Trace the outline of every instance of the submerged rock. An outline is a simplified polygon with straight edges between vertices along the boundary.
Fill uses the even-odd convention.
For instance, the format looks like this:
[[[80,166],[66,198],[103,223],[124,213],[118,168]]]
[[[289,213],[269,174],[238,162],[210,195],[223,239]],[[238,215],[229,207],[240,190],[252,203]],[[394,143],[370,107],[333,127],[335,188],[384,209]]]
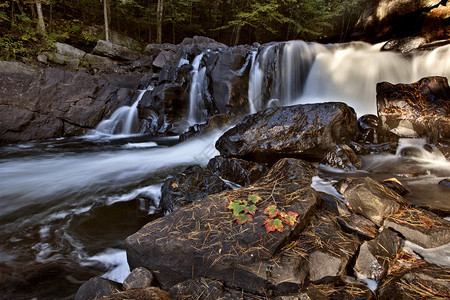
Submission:
[[[356,131],[356,113],[344,103],[334,103],[310,104],[276,108],[271,108],[246,117],[237,125],[228,131],[217,141],[216,146],[222,156],[248,157],[252,160],[259,161],[275,160],[283,156],[300,156],[320,160],[325,151],[336,144],[347,143],[354,138]]]

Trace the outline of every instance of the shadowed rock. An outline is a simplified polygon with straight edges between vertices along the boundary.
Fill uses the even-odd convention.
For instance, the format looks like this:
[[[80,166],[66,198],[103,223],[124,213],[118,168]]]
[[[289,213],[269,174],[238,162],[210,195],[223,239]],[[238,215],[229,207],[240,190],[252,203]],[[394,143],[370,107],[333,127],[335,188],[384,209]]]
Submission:
[[[324,152],[334,145],[348,142],[354,138],[356,126],[356,116],[354,110],[343,103],[323,103],[321,104],[311,104],[277,108],[271,108],[246,117],[237,125],[228,131],[217,141],[216,146],[222,156],[250,157],[252,160],[259,161],[275,160],[281,156],[300,156],[320,160]]]
[[[120,292],[121,290],[120,284],[100,277],[94,277],[89,280],[82,285],[78,290],[75,296],[75,300],[86,300],[95,299],[99,297],[111,295],[115,293]]]

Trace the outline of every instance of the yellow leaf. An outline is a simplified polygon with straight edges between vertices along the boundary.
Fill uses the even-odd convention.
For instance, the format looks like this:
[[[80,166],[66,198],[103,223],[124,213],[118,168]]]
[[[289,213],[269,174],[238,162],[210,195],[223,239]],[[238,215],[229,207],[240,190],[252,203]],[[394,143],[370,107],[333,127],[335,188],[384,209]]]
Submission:
[[[172,185],[172,189],[173,187],[174,189],[178,187],[178,184],[176,183],[172,183],[171,187]]]

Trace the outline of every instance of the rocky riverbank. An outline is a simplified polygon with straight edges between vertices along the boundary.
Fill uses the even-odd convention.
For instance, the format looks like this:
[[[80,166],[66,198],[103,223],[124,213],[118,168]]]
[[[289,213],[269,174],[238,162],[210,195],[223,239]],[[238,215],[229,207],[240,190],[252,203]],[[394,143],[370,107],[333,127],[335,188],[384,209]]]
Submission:
[[[375,116],[364,116],[357,120],[354,110],[343,103],[311,104],[268,109],[246,117],[222,136],[215,145],[222,156],[212,159],[206,167],[190,167],[186,171],[166,180],[162,189],[161,210],[171,213],[146,225],[126,240],[128,261],[132,272],[122,285],[97,277],[85,283],[77,293],[76,299],[91,299],[102,296],[106,299],[121,299],[132,297],[139,299],[313,299],[416,299],[422,297],[450,297],[449,270],[450,221],[441,217],[449,215],[449,207],[413,204],[406,200],[409,190],[393,177],[378,181],[359,173],[347,173],[361,168],[361,158],[370,153],[396,151],[399,138],[423,137],[436,144],[426,144],[421,148],[403,148],[399,155],[413,160],[422,153],[439,154],[441,149],[447,156],[441,164],[448,164],[448,145],[449,87],[446,77],[429,77],[410,85],[379,84],[377,98],[379,119]],[[344,170],[329,192],[318,192],[315,182],[327,172],[329,166]],[[397,178],[419,176],[423,170],[403,168],[396,169]],[[440,176],[449,176],[448,170]],[[444,181],[440,187],[447,189]],[[431,252],[442,253],[436,257]]]

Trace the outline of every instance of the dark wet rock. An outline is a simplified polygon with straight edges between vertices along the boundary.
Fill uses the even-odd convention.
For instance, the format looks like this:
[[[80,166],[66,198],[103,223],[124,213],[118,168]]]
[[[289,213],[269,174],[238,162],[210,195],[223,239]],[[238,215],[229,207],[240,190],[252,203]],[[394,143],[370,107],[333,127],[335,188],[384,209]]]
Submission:
[[[397,212],[400,208],[401,204],[407,205],[407,203],[401,196],[372,179],[368,177],[362,178],[348,178],[341,180],[337,186],[339,191],[345,198],[347,200],[351,210],[366,217],[377,225],[382,225],[383,219]]]
[[[410,137],[423,137],[428,139],[431,143],[436,144],[440,139],[450,139],[450,120],[448,117],[450,114],[450,89],[447,78],[443,77],[427,77],[411,84],[399,84],[395,85],[385,82],[377,83],[377,104],[380,127],[380,134],[384,140],[389,140]]]
[[[80,135],[93,128],[104,118],[109,117],[118,106],[131,105],[133,93],[140,85],[141,75],[121,75],[105,74],[96,76],[80,72],[72,72],[59,69],[46,68],[37,76],[22,74],[0,73],[0,144],[38,140],[68,136]]]
[[[355,153],[348,145],[337,145],[332,147],[325,153],[321,163],[328,165],[332,167],[339,168],[348,171],[353,171],[357,170],[361,168],[361,160]]]
[[[235,158],[215,157],[208,162],[206,169],[210,171],[221,178],[238,184],[242,186],[247,186],[255,182],[266,174],[268,170],[267,166],[259,163],[253,162]]]
[[[381,288],[379,292],[379,300],[402,299],[406,299],[410,300],[417,299],[446,299],[450,298],[450,285],[448,279],[448,275],[450,272],[450,268],[443,268],[432,265],[431,266],[425,265],[419,268],[415,266],[410,270],[406,270],[406,273],[390,278],[386,282]]]
[[[183,206],[205,197],[208,195],[221,192],[230,189],[230,187],[216,175],[202,167],[198,166],[191,166],[184,171],[165,181],[161,189],[162,193],[160,204],[160,209],[164,212],[172,212]]]
[[[212,84],[212,98],[213,96],[215,106],[219,113],[231,113],[240,115],[248,111],[248,99],[247,95],[248,91],[248,72],[240,74],[239,71],[244,65],[248,51],[246,48],[236,47],[238,48],[230,48],[220,54],[211,72]]]
[[[449,188],[450,188],[450,179],[447,178],[442,180],[439,182],[439,185]]]
[[[367,147],[370,151],[370,152],[375,154],[386,153],[395,154],[397,150],[398,144],[397,142],[386,142],[388,143],[377,144],[367,145]]]
[[[428,43],[430,38],[429,36],[424,35],[422,36],[414,36],[402,38],[398,38],[392,39],[388,41],[382,46],[381,50],[386,51],[395,51],[403,53],[407,53],[417,49],[418,48]]]
[[[351,214],[351,213],[344,202],[336,197],[332,195],[323,192],[319,192],[320,195],[322,200],[322,208],[337,216],[347,216]]]
[[[123,283],[124,290],[143,288],[151,286],[155,283],[155,279],[152,273],[148,270],[144,268],[140,267],[139,268],[135,268],[126,278]]]
[[[169,293],[158,288],[154,287],[147,287],[145,288],[137,289],[133,289],[117,293],[99,298],[95,299],[110,300],[125,300],[129,299],[138,300],[173,300]]]
[[[425,210],[412,208],[407,208],[401,210],[396,214],[387,218],[384,222],[384,226],[390,228],[403,236],[407,240],[425,248],[434,248],[445,244],[450,243],[450,222],[438,216],[431,212]]]
[[[377,134],[378,126],[378,117],[374,115],[367,114],[360,117],[357,122],[358,125],[357,136],[358,141],[366,142],[371,143],[377,143],[378,141],[378,132]]]
[[[375,239],[365,242],[361,245],[357,259],[354,268],[356,272],[364,277],[378,281],[382,280],[387,274],[390,261],[395,258],[401,246],[401,238],[392,231],[388,229],[384,229]]]
[[[377,226],[373,222],[362,216],[357,214],[353,214],[346,216],[339,216],[337,219],[338,223],[344,231],[354,234],[360,238],[365,239],[372,239],[376,237],[379,233]]]
[[[410,192],[398,179],[394,178],[389,178],[381,181],[381,184],[391,189],[401,196],[403,196]]]
[[[189,138],[195,137],[210,133],[216,130],[224,130],[231,125],[233,121],[233,117],[231,115],[223,114],[218,114],[220,115],[215,115],[210,118],[206,123],[202,124],[196,124],[190,127],[187,131],[180,135],[180,140],[185,140]]]
[[[134,61],[140,59],[142,55],[135,51],[129,49],[123,46],[111,43],[103,40],[99,40],[94,50],[94,54],[98,54],[112,58],[120,60],[129,61]]]
[[[176,83],[187,84],[189,81],[189,74],[192,69],[192,66],[188,64],[183,65],[180,67],[173,66],[169,64],[165,64],[159,74],[158,80],[159,84],[160,84],[168,82],[169,83]]]
[[[121,290],[120,284],[100,277],[94,277],[89,280],[82,285],[80,287],[77,292],[75,296],[75,300],[84,300],[95,299],[99,297],[111,295],[120,292]]]
[[[176,52],[175,52],[172,50],[163,50],[157,55],[153,62],[153,66],[157,68],[162,68],[165,66],[163,65],[170,64],[175,65],[177,60]]]
[[[169,290],[170,294],[174,299],[193,300],[211,300],[222,299],[224,292],[222,283],[218,281],[205,278],[196,278],[194,279],[190,279],[183,282],[179,283],[174,286]]]
[[[152,271],[163,288],[167,289],[178,283],[193,277],[205,277],[222,281],[227,286],[263,295],[277,288],[267,279],[265,274],[258,274],[249,266],[256,266],[256,262],[270,261],[275,254],[301,232],[309,222],[311,216],[315,210],[319,201],[317,192],[308,187],[301,188],[297,185],[291,186],[296,182],[289,179],[278,178],[276,182],[266,179],[255,185],[209,196],[182,208],[171,214],[146,225],[139,231],[126,239],[128,261],[131,267],[143,266]],[[283,232],[267,232],[262,226],[267,217],[262,213],[267,206],[275,203],[279,208],[299,213],[298,222],[294,227],[285,226]],[[248,222],[240,226],[234,221],[230,210],[226,208],[232,201],[247,199],[250,194],[257,194],[263,199],[257,203],[258,209],[253,217],[253,222]]]
[[[320,160],[325,151],[337,144],[346,143],[354,139],[356,124],[356,116],[354,110],[343,103],[330,103],[299,105],[287,107],[271,108],[246,117],[237,125],[228,131],[217,141],[216,146],[222,156],[248,157],[252,160],[259,161],[275,160],[281,156],[299,156]]]
[[[365,145],[351,141],[348,145],[354,152],[355,154],[360,155],[369,155],[371,152],[369,148]]]
[[[306,265],[309,275],[310,282],[332,282],[338,280],[340,276],[344,275],[348,264],[353,256],[356,252],[361,242],[356,236],[343,232],[335,222],[333,216],[322,212],[318,212],[315,217],[307,228],[300,235],[293,248],[287,250],[284,254],[298,255],[303,253],[302,257],[308,262]]]

